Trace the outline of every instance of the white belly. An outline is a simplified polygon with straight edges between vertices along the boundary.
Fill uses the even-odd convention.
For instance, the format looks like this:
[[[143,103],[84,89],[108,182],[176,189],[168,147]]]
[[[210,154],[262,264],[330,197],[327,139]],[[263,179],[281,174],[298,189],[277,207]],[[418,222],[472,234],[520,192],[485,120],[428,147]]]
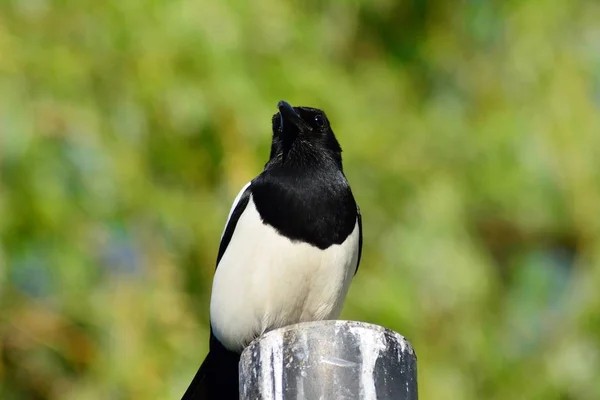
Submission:
[[[256,337],[269,330],[300,322],[338,318],[358,261],[359,229],[357,222],[351,235],[340,245],[333,245],[324,250],[302,242],[293,242],[282,236],[272,227],[263,223],[251,197],[237,224],[234,235],[218,265],[213,282],[210,309],[212,329],[218,340],[228,349],[239,352]]]

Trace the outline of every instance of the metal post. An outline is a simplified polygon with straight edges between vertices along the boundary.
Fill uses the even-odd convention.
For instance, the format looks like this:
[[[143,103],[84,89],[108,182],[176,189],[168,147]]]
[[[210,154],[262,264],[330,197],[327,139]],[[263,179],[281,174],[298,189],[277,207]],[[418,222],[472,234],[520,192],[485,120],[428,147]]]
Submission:
[[[396,332],[376,325],[352,321],[320,321],[293,325],[269,332],[252,342],[242,353],[240,363],[240,400],[292,400],[311,399],[336,400],[340,399],[389,400],[417,400],[417,362],[415,353],[409,342]]]

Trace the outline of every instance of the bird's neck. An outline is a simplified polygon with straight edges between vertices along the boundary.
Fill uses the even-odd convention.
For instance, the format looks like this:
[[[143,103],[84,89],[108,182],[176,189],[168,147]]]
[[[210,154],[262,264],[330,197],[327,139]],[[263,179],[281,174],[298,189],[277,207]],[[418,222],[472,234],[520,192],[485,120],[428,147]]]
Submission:
[[[297,140],[289,147],[284,146],[278,153],[272,153],[270,159],[265,166],[265,170],[272,169],[295,169],[301,172],[303,171],[310,171],[327,172],[332,173],[343,170],[341,152],[318,144],[312,144],[301,140]]]
[[[321,248],[325,248],[334,243],[340,243],[353,229],[356,218],[356,205],[348,184],[341,170],[332,168],[323,170],[309,167],[303,169],[287,166],[268,168],[252,182],[251,188],[253,201],[264,222],[274,227],[282,234],[293,240],[302,240]]]

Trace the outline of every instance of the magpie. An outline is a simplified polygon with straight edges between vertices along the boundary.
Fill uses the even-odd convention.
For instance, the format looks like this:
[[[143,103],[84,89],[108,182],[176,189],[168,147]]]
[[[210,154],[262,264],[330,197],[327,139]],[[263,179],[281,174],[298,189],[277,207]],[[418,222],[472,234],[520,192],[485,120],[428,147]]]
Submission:
[[[267,331],[300,322],[335,319],[339,316],[351,281],[358,270],[362,248],[362,221],[360,211],[343,171],[341,149],[325,113],[319,109],[307,107],[293,107],[285,101],[279,101],[277,113],[272,117],[272,141],[269,159],[262,173],[242,188],[233,203],[220,241],[210,301],[210,337],[209,352],[181,400],[202,399],[239,399],[238,365],[242,350],[253,340]]]

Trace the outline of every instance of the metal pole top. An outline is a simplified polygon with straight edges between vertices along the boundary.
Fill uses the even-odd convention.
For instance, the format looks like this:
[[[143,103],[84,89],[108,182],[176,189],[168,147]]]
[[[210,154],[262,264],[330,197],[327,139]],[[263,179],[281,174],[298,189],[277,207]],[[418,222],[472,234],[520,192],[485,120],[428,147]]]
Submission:
[[[268,332],[251,343],[241,355],[240,368],[240,400],[341,399],[417,400],[417,372],[416,355],[410,343],[400,334],[377,325],[353,321],[330,320],[297,324]]]

